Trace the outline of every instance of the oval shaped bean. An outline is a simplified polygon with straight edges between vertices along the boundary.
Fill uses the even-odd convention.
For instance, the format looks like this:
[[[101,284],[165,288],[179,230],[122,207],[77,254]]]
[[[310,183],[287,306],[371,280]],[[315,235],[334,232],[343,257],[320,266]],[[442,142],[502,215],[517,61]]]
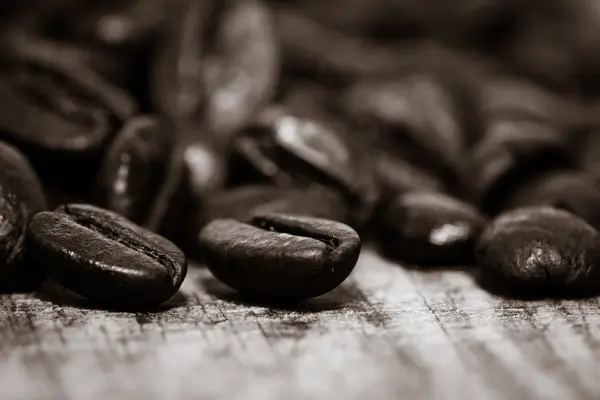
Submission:
[[[599,288],[600,260],[600,236],[596,230],[580,218],[568,212],[548,207],[528,207],[505,212],[495,219],[484,229],[476,248],[476,256],[483,282],[492,284],[500,291],[521,297],[566,296],[582,296],[597,293]]]
[[[84,204],[70,204],[62,206],[51,212],[42,212],[35,215],[28,228],[28,247],[33,257],[50,278],[71,291],[106,305],[117,307],[136,307],[157,306],[170,298],[177,292],[185,277],[187,270],[187,261],[184,254],[172,243],[166,239],[142,228],[119,215],[107,210]]]
[[[441,193],[425,192],[411,192],[397,195],[384,204],[378,214],[377,222],[378,234],[378,243],[386,254],[402,261],[423,265],[466,265],[472,263],[474,246],[486,222],[486,218],[474,207],[457,199]]]
[[[332,290],[343,282],[349,275],[357,262],[361,246],[360,238],[354,230],[342,223],[316,218],[269,213],[255,216],[247,223],[229,219],[216,220],[207,225],[200,234],[200,243],[202,247],[205,263],[216,278],[243,294],[272,301],[300,300],[321,295]]]
[[[166,125],[156,118],[148,115],[131,118],[123,127],[105,154],[97,180],[97,188],[99,205],[122,215],[131,221],[141,224],[146,220],[158,193],[166,176],[166,170],[170,159],[174,144],[172,133],[168,131]]]

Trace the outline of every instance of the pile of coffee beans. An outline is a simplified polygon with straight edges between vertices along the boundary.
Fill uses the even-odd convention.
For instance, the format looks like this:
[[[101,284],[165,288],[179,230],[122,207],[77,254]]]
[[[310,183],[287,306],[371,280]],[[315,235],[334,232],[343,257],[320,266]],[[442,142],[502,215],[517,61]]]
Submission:
[[[592,296],[600,293],[600,38],[600,3],[594,0],[160,0],[29,0],[0,2],[0,291],[43,291],[48,285],[110,309],[156,307],[173,297],[185,279],[189,258],[208,268],[215,278],[247,297],[271,303],[297,301],[325,294],[340,285],[352,272],[364,242],[370,241],[382,254],[410,267],[428,269],[450,265],[468,266],[483,287],[498,294],[527,298]]]

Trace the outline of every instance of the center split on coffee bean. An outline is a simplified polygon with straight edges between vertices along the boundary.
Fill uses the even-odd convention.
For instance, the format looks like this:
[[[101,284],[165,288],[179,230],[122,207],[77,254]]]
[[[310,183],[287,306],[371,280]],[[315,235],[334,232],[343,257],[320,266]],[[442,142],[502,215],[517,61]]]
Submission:
[[[71,291],[106,305],[119,307],[126,306],[154,306],[163,303],[176,293],[184,280],[187,270],[187,260],[182,251],[168,240],[136,225],[118,214],[89,205],[71,204],[62,206],[51,212],[43,212],[36,214],[29,225],[28,236],[29,250],[37,263],[44,269],[48,277]]]
[[[360,237],[353,229],[341,223],[318,218],[271,213],[254,215],[246,222],[229,219],[216,220],[208,224],[200,233],[199,242],[205,263],[216,278],[245,295],[271,301],[300,300],[325,294],[339,285],[349,276],[358,260],[361,247]]]

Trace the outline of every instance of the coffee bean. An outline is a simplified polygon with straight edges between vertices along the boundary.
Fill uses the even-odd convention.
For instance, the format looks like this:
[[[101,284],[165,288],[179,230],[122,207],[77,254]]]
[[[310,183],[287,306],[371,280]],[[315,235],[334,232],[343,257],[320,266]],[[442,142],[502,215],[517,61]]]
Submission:
[[[393,136],[402,136],[431,155],[432,162],[439,164],[439,170],[450,170],[460,181],[465,179],[466,167],[463,163],[466,159],[467,135],[458,112],[459,104],[440,79],[422,71],[384,79],[379,78],[362,81],[351,87],[345,96],[346,105],[352,115],[372,121],[377,127]]]
[[[279,43],[276,39],[270,10],[263,0],[222,0],[224,8],[218,22],[219,27],[216,31],[211,53],[207,62],[205,79],[207,90],[206,119],[208,128],[217,135],[228,136],[243,128],[260,108],[273,96],[279,72]]]
[[[89,205],[79,204],[63,205],[52,212],[39,212],[31,221],[28,231],[28,242],[29,250],[37,263],[42,267],[50,278],[71,291],[106,305],[118,307],[129,306],[155,306],[169,299],[177,292],[185,277],[187,269],[187,262],[183,253],[172,243],[164,238],[144,229],[113,212]]]
[[[379,197],[379,186],[374,180],[373,167],[358,138],[354,139],[346,132],[344,126],[333,121],[323,121],[296,115],[283,108],[274,106],[266,109],[259,115],[256,122],[245,130],[236,142],[236,152],[254,169],[283,187],[304,187],[314,184],[319,184],[331,188],[344,196],[352,207],[357,210],[356,219],[358,224],[368,218]]]
[[[485,218],[475,207],[442,193],[424,192],[411,192],[395,196],[386,203],[378,213],[377,223],[378,233],[378,242],[385,254],[405,262],[423,265],[463,265],[470,264],[473,260],[473,249],[477,239],[486,222]]]
[[[524,297],[561,296],[581,296],[595,293],[599,290],[600,254],[600,237],[597,231],[583,220],[568,212],[547,207],[529,207],[509,211],[499,216],[488,225],[483,232],[476,249],[476,256],[480,269],[482,281],[492,283],[502,292]]]
[[[230,219],[216,220],[207,225],[200,234],[200,242],[206,264],[215,277],[229,286],[246,295],[273,301],[298,300],[318,296],[331,291],[345,280],[354,268],[360,252],[361,242],[356,232],[344,224],[317,218],[301,217],[282,214],[266,214],[255,216],[246,223]]]
[[[532,119],[522,119],[514,118],[488,121],[484,138],[473,148],[472,153],[473,166],[472,170],[473,178],[472,182],[480,205],[486,212],[493,214],[499,212],[506,197],[514,190],[514,186],[527,176],[549,169],[553,169],[571,166],[573,162],[568,152],[563,135],[551,125],[543,121]]]
[[[405,46],[387,46],[380,43],[358,35],[354,35],[333,29],[299,13],[295,13],[278,7],[275,12],[275,18],[277,34],[281,42],[285,68],[327,78],[330,84],[332,79],[344,81],[356,76],[376,76],[401,71],[432,56],[437,53],[437,45],[430,41],[416,41]]]
[[[25,240],[27,225],[34,214],[47,208],[44,193],[40,182],[26,157],[15,148],[7,143],[0,142],[0,291],[8,291],[29,289],[40,283],[42,276],[34,266],[26,264],[25,251],[26,247]]]
[[[519,208],[529,206],[550,206],[568,211],[580,217],[596,228],[600,228],[600,210],[598,206],[600,202],[600,188],[590,175],[574,170],[555,170],[541,173],[523,180],[515,186],[514,192],[509,195],[506,203],[503,208],[508,209]]]
[[[127,119],[134,109],[132,101],[127,95],[84,67],[64,65],[46,56],[43,52],[35,57],[25,57],[14,63],[7,64],[0,72],[0,98],[3,106],[0,110],[0,138],[15,144],[27,154],[43,176],[50,176],[65,181],[77,179],[85,180],[87,172],[96,166],[101,154],[122,118]]]
[[[124,126],[105,154],[97,180],[97,193],[99,205],[116,212],[134,222],[142,225],[147,218],[157,194],[162,186],[174,143],[173,136],[166,125],[155,117],[148,115],[131,118]]]
[[[204,44],[208,21],[214,5],[212,0],[183,0],[178,2],[171,18],[166,22],[158,42],[159,47],[151,76],[151,92],[156,110],[165,115],[174,122],[194,118],[202,118],[202,108],[205,98],[202,57],[204,53]]]

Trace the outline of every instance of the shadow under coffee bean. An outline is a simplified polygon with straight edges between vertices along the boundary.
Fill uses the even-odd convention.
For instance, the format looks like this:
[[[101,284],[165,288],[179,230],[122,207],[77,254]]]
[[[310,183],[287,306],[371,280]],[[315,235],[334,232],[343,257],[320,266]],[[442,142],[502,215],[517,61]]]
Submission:
[[[70,204],[62,206],[51,212],[38,213],[30,223],[28,233],[30,252],[35,260],[45,271],[48,276],[67,289],[103,304],[120,307],[159,305],[173,296],[182,284],[187,272],[187,261],[185,255],[170,241],[138,226],[116,213],[89,205]]]
[[[341,223],[324,219],[272,213],[266,213],[251,217],[247,223],[229,219],[214,220],[201,231],[199,241],[206,265],[216,278],[245,295],[272,301],[300,300],[321,295],[330,291],[341,284],[351,273],[358,259],[361,247],[360,237],[353,229]]]

